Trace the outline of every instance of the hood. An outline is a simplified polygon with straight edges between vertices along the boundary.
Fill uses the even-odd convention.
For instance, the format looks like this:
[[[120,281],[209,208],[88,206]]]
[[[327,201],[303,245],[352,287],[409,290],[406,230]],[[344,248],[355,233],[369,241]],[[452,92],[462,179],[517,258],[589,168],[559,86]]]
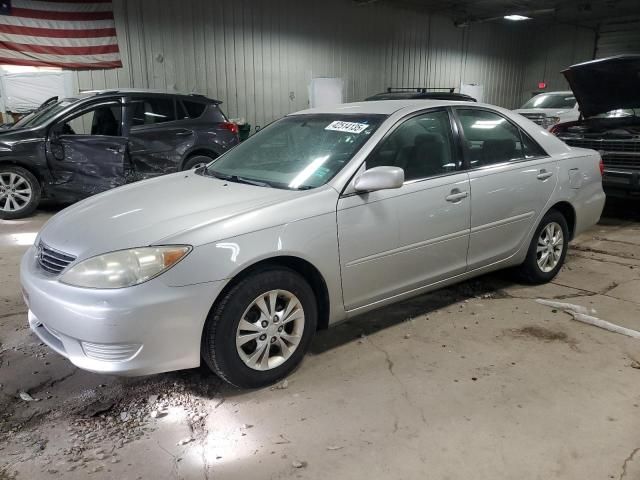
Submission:
[[[562,72],[574,93],[583,116],[588,117],[614,110],[624,108],[640,108],[640,55],[621,55],[613,57],[581,63],[570,67]]]
[[[570,112],[574,109],[562,108],[564,109],[544,108],[532,108],[528,109],[517,109],[513,111],[522,115],[527,114],[543,114],[550,117],[562,115]]]
[[[156,244],[169,244],[178,234],[183,241],[189,239],[189,231],[206,227],[249,212],[254,213],[260,209],[305,193],[298,191],[261,187],[224,181],[209,177],[205,177],[190,171],[164,176],[124,186],[89,198],[69,207],[53,217],[41,230],[40,239],[51,247],[73,255],[81,259],[110,251]],[[209,242],[228,237],[234,233],[224,230],[218,238],[209,238]]]

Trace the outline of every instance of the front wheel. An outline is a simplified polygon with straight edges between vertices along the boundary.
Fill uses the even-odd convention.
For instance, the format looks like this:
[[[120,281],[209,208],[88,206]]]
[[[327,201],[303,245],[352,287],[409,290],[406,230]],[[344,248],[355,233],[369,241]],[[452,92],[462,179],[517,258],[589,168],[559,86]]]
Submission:
[[[294,271],[286,268],[273,267],[252,274],[239,282],[227,292],[214,306],[207,319],[203,334],[201,354],[210,369],[227,382],[242,388],[257,388],[272,384],[288,374],[300,363],[311,341],[317,325],[317,306],[313,291],[304,278]]]
[[[203,167],[210,163],[214,159],[206,155],[195,155],[190,157],[185,161],[183,166],[183,170],[189,170]]]
[[[519,268],[520,277],[529,283],[537,284],[549,282],[556,276],[563,264],[567,253],[569,237],[567,222],[564,216],[559,211],[551,210],[545,214],[532,239],[525,261]]]
[[[39,182],[33,174],[24,168],[12,165],[0,166],[0,218],[5,220],[22,218],[31,214],[37,207],[40,201],[41,189]]]

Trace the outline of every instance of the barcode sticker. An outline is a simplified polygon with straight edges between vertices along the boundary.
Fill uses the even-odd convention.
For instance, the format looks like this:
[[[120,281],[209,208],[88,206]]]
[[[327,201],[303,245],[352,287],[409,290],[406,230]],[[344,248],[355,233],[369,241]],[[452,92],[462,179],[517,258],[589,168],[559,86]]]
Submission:
[[[351,122],[338,121],[334,121],[325,128],[325,130],[339,131],[341,132],[354,133],[358,134],[367,129],[370,126],[367,124]]]

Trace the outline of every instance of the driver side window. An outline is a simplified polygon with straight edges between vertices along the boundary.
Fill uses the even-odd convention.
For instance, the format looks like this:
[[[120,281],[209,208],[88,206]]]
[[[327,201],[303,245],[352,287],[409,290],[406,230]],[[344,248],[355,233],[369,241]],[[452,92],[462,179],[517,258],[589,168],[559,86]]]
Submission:
[[[366,164],[367,169],[382,166],[394,166],[402,168],[405,174],[405,181],[415,180],[443,174],[458,170],[461,166],[453,151],[452,144],[452,136],[449,117],[447,111],[433,111],[408,119],[391,133],[367,159]]]
[[[55,127],[59,135],[88,135],[117,136],[121,136],[121,129],[122,109],[120,104],[114,103],[115,104],[102,105],[83,112],[73,117],[67,119],[62,123]]]

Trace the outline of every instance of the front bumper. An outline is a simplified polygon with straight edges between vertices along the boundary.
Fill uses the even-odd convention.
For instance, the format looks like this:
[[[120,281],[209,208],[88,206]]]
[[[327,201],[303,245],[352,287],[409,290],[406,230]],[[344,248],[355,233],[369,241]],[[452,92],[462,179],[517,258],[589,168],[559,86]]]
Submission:
[[[128,375],[141,375],[194,367],[200,365],[200,345],[203,326],[210,308],[225,282],[209,282],[179,287],[165,285],[161,276],[138,286],[109,290],[79,288],[60,283],[57,278],[42,271],[35,261],[34,247],[25,253],[21,263],[21,282],[26,303],[29,309],[29,323],[32,330],[46,344],[80,368],[95,372]]]
[[[624,197],[633,196],[640,196],[640,170],[630,170],[609,168],[605,166],[602,182],[605,192],[610,196],[620,196]]]

